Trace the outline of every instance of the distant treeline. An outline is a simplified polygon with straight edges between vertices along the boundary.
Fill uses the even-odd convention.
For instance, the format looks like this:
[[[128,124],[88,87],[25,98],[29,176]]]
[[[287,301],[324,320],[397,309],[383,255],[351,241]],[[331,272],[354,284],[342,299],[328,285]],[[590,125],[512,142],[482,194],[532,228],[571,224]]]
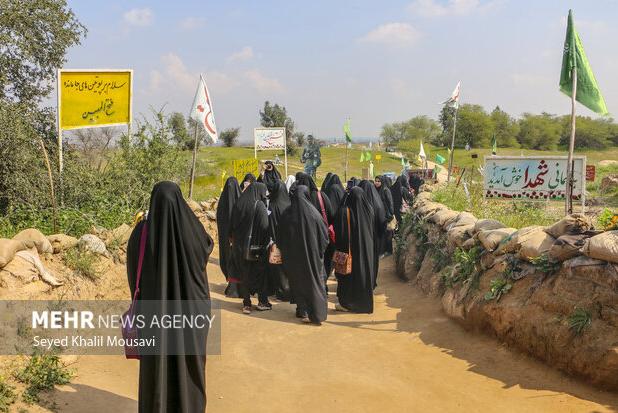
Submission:
[[[563,145],[567,145],[570,134],[570,115],[560,116],[544,113],[537,115],[525,112],[518,120],[497,107],[489,113],[480,105],[464,104],[458,109],[455,143],[456,147],[463,147],[468,144],[473,147],[486,148],[490,147],[494,134],[499,147],[510,147],[541,150],[554,150]],[[387,146],[395,147],[401,141],[419,139],[440,146],[449,146],[452,138],[454,109],[444,106],[437,121],[424,115],[414,117],[406,121],[383,124],[380,137]],[[577,116],[576,148],[604,149],[613,146],[618,146],[618,126],[611,117],[594,119],[589,117]]]

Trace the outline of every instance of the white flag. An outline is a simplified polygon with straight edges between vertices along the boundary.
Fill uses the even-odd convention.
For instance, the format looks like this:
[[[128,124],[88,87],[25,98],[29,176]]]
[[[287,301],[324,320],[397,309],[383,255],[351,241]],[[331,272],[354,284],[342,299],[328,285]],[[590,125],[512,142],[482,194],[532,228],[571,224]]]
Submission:
[[[458,109],[459,104],[461,82],[458,82],[450,98],[440,104],[444,105],[448,105]]]
[[[218,135],[214,116],[212,103],[206,83],[200,74],[200,79],[194,100],[190,115],[190,118],[194,120],[199,124],[203,125],[208,134],[215,143],[218,141]]]
[[[420,145],[419,156],[421,159],[425,159],[426,157],[426,155],[424,149],[423,143],[421,140]]]

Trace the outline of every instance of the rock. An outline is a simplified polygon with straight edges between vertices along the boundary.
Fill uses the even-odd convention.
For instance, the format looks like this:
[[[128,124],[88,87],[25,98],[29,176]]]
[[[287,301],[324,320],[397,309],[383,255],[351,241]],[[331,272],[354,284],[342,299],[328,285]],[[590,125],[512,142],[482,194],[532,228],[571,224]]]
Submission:
[[[203,211],[202,207],[199,203],[192,199],[187,199],[187,201],[186,201],[188,205],[194,213],[202,213]]]
[[[601,182],[600,189],[602,191],[615,190],[618,186],[618,174],[609,174],[603,178]]]
[[[205,214],[208,219],[212,221],[216,221],[216,213],[212,211],[207,211],[206,214]]]
[[[78,248],[85,251],[90,251],[97,254],[105,256],[109,256],[110,255],[108,251],[104,242],[100,238],[95,235],[91,234],[85,234],[79,239],[78,244]]]
[[[123,245],[127,243],[131,235],[133,228],[125,223],[123,223],[118,227],[108,232],[105,243],[107,247],[108,246],[113,243],[117,245]]]
[[[618,230],[607,231],[587,239],[582,249],[583,254],[588,257],[605,261],[616,263],[618,263]]]
[[[101,226],[96,225],[92,225],[89,230],[89,233],[95,235],[99,236],[103,234],[107,231],[107,229]]]
[[[514,228],[500,228],[498,229],[486,230],[482,230],[477,233],[476,236],[486,250],[490,251],[494,251],[500,244],[503,240],[518,230]]]
[[[16,253],[22,250],[27,248],[22,241],[15,240],[11,239],[0,238],[0,268],[2,268],[12,261]]]
[[[50,242],[45,235],[44,235],[38,230],[33,228],[29,228],[22,231],[15,235],[13,239],[18,241],[22,241],[27,248],[36,247],[38,252],[42,254],[51,253],[54,251]]]
[[[64,234],[54,234],[47,237],[51,244],[53,249],[53,253],[56,254],[63,251],[67,250],[76,246],[78,242],[77,238]]]
[[[592,224],[589,218],[583,214],[577,213],[567,216],[544,230],[547,233],[556,238],[569,234],[580,234],[585,232],[592,228]]]

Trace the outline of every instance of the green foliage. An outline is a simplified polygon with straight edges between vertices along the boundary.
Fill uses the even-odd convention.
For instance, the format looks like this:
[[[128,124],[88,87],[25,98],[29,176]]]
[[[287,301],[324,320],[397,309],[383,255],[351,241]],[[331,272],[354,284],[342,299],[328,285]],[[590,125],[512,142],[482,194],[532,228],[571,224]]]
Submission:
[[[170,116],[168,120],[168,125],[171,131],[173,141],[182,149],[192,149],[194,144],[194,138],[190,136],[187,128],[187,123],[183,114],[178,112],[173,112]]]
[[[35,354],[29,360],[26,366],[22,369],[15,373],[15,378],[26,386],[23,396],[24,401],[28,403],[34,403],[39,401],[39,392],[46,391],[53,389],[55,385],[61,385],[69,383],[73,376],[73,372],[63,365],[58,356],[54,354]]]
[[[518,147],[517,136],[519,132],[519,123],[507,113],[501,110],[499,106],[495,106],[497,107],[491,112],[490,117],[493,124],[493,132],[496,137],[498,147]]]
[[[424,246],[426,239],[426,235],[421,227],[422,224],[418,218],[413,213],[406,213],[402,215],[402,220],[394,236],[395,244],[395,255],[401,254],[404,250],[407,240],[408,234],[413,233],[418,240],[419,238]]]
[[[495,219],[501,222],[507,227],[520,228],[532,225],[550,225],[561,218],[561,212],[557,210],[547,209],[546,204],[538,202],[529,202],[517,200],[505,200],[487,199],[483,198],[482,184],[474,183],[469,187],[470,199],[469,202],[462,185],[458,187],[448,186],[441,186],[432,193],[432,200],[441,203],[456,211],[469,211],[479,219],[488,218]]]
[[[224,130],[220,133],[220,137],[226,147],[232,147],[236,145],[237,140],[239,136],[240,128],[238,127],[236,128],[229,128]]]
[[[16,401],[16,397],[15,388],[7,383],[4,377],[0,376],[0,412],[5,413],[9,412],[9,407]]]
[[[606,231],[618,229],[618,213],[613,211],[606,207],[597,218],[598,225]]]
[[[295,129],[295,122],[288,116],[286,108],[277,104],[272,105],[269,101],[265,101],[263,109],[259,111],[260,121],[261,126],[266,127],[286,127],[286,142],[288,154],[295,154],[296,146],[294,139]]]
[[[100,276],[99,272],[97,271],[95,267],[98,261],[98,257],[90,251],[85,251],[75,247],[66,251],[63,257],[64,264],[75,272],[76,275],[89,279],[93,281],[97,280]]]
[[[416,140],[414,141],[434,142],[440,135],[440,126],[436,121],[424,115],[417,116],[403,122],[388,123],[383,125],[381,130],[380,137],[388,147],[395,147],[401,141]]]
[[[461,248],[456,248],[453,258],[454,266],[451,272],[443,274],[442,277],[444,284],[448,287],[452,287],[459,283],[465,284],[470,283],[474,286],[478,283],[478,279],[480,272],[478,266],[481,255],[483,251],[482,247],[476,246],[467,251],[466,251]]]
[[[576,307],[573,313],[569,315],[568,320],[569,329],[576,335],[580,335],[591,325],[592,319],[591,313],[589,311],[582,308]]]
[[[10,100],[14,102],[36,103],[51,92],[57,68],[63,67],[65,60],[65,53],[70,47],[79,44],[86,31],[64,0],[38,0],[34,1],[2,0],[0,6],[0,100]]]
[[[531,263],[533,264],[537,271],[547,275],[553,274],[559,270],[561,266],[561,262],[553,262],[546,253],[538,257],[530,259]]]
[[[512,284],[505,278],[501,277],[497,278],[491,280],[490,285],[490,291],[483,296],[486,301],[494,300],[495,299],[497,303],[502,296],[508,292],[512,288]]]
[[[562,127],[559,120],[556,116],[545,113],[538,115],[534,115],[525,113],[519,123],[520,131],[518,137],[518,141],[523,148],[543,150],[555,150],[559,142],[562,131]]]

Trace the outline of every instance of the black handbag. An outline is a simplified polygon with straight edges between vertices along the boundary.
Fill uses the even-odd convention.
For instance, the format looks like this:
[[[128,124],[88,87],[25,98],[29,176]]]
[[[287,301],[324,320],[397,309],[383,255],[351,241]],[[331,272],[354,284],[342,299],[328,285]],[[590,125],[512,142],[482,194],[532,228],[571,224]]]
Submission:
[[[253,231],[255,216],[257,209],[257,204],[261,201],[257,200],[254,206],[253,216],[251,222],[250,228],[245,247],[245,254],[244,259],[248,261],[260,261],[264,254],[265,250],[265,246],[261,245],[254,245],[253,240]]]

